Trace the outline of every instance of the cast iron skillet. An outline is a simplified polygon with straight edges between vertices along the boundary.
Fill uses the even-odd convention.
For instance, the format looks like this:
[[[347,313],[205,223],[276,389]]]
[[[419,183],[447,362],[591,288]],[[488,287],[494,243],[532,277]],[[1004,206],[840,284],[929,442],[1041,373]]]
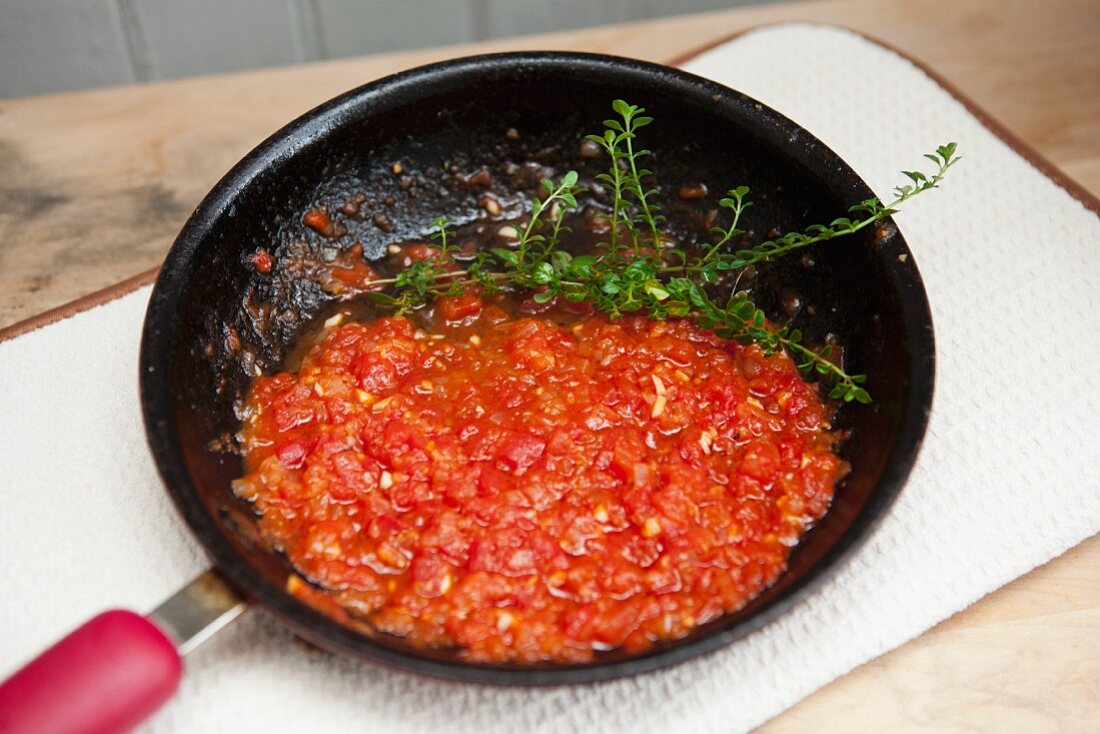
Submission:
[[[253,291],[247,304],[242,303],[249,285],[260,278],[246,262],[253,249],[310,237],[300,223],[302,213],[316,202],[335,206],[354,190],[381,197],[395,189],[392,165],[473,167],[532,155],[563,170],[584,165],[577,152],[582,133],[596,131],[617,97],[645,107],[657,120],[646,131],[646,146],[658,152],[651,166],[673,190],[682,182],[704,181],[713,193],[747,181],[756,193],[749,225],[784,229],[832,219],[873,193],[841,159],[798,125],[742,94],[682,71],[618,57],[561,53],[518,53],[475,57],[419,68],[359,88],[313,110],[270,137],[225,176],[201,203],[176,240],[157,279],[147,314],[141,352],[141,394],[150,446],[171,497],[221,573],[306,640],[331,650],[448,678],[503,684],[575,683],[632,674],[670,665],[728,644],[782,614],[816,588],[849,557],[893,502],[910,470],[925,428],[933,385],[933,337],[928,303],[914,260],[893,224],[813,250],[814,266],[799,263],[776,270],[775,282],[792,285],[817,314],[799,321],[811,340],[829,330],[846,346],[848,365],[868,375],[874,406],[847,408],[842,419],[852,432],[844,453],[853,469],[825,519],[799,545],[782,580],[741,611],[702,627],[688,638],[635,655],[611,654],[591,664],[521,666],[465,663],[449,653],[418,650],[390,637],[362,635],[336,623],[284,592],[287,564],[256,543],[252,513],[231,494],[229,481],[243,473],[238,455],[209,448],[239,428],[232,406],[248,387],[250,362],[265,370],[276,366],[304,318],[324,304],[317,290],[304,287]],[[419,199],[400,197],[388,214],[399,229],[387,235],[367,220],[343,240],[360,240],[370,257],[401,236],[423,235],[439,212],[461,221],[474,216],[475,195],[438,199],[422,186]],[[226,324],[238,333],[242,349],[231,355],[226,349]],[[257,318],[257,309],[267,296],[273,298],[269,313]],[[757,295],[773,304],[785,287]],[[507,129],[520,131],[522,144],[508,144]]]
[[[287,251],[331,257],[333,244],[302,227],[302,214],[317,203],[332,209],[357,190],[377,201],[393,194],[394,206],[384,209],[396,229],[386,234],[367,219],[350,222],[338,250],[361,241],[368,257],[379,257],[389,242],[426,235],[433,217],[443,213],[459,223],[481,215],[475,195],[439,171],[501,170],[509,162],[533,160],[558,174],[573,167],[589,173],[604,164],[579,157],[581,134],[598,131],[616,97],[644,106],[657,119],[644,135],[670,207],[671,225],[686,231],[691,226],[674,193],[681,184],[705,183],[712,194],[744,182],[752,186],[755,204],[745,219],[759,241],[772,226],[785,231],[843,215],[849,205],[873,196],[866,184],[835,154],[793,122],[738,92],[676,69],[616,57],[568,53],[514,53],[467,58],[415,69],[358,88],[311,111],[274,134],[232,169],[202,201],[177,238],[156,281],[145,321],[141,353],[141,395],[149,444],[170,496],[222,577],[245,597],[266,607],[298,636],[330,650],[432,675],[482,683],[531,685],[577,683],[633,674],[671,665],[719,648],[765,625],[804,599],[851,557],[893,503],[910,471],[925,429],[933,392],[933,335],[928,303],[914,259],[891,221],[762,269],[755,290],[755,298],[781,320],[780,302],[795,293],[804,305],[794,321],[812,343],[834,334],[852,370],[867,373],[874,405],[843,408],[837,421],[851,432],[842,452],[853,467],[827,515],[793,552],[788,572],[747,607],[701,627],[688,637],[633,655],[613,651],[588,664],[503,665],[467,663],[447,651],[421,651],[387,635],[363,633],[338,624],[285,592],[288,564],[258,544],[253,512],[231,493],[230,481],[242,473],[241,458],[231,450],[238,422],[233,409],[257,371],[277,369],[294,337],[333,300],[310,281],[257,274],[248,259],[259,246],[276,253],[275,275],[290,269]],[[415,198],[398,188],[394,162],[411,171],[435,170],[437,178],[414,180]]]

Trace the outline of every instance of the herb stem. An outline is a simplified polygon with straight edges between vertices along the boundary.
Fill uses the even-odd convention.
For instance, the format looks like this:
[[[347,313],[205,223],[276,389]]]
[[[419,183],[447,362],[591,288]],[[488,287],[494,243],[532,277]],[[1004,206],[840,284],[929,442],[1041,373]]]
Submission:
[[[637,186],[635,193],[642,210],[643,218],[648,224],[651,232],[653,248],[659,246],[661,240],[657,224],[649,203],[647,193],[642,185],[637,164],[637,159],[633,145],[634,132],[633,119],[628,126],[628,133],[626,137],[627,160],[628,160],[633,181]],[[635,256],[639,255],[638,243],[635,238]]]
[[[608,150],[611,161],[609,177],[611,177],[613,201],[610,236],[610,249],[612,253],[617,253],[619,232],[621,222],[622,208],[624,201],[622,183],[622,172],[618,164],[619,156],[617,147],[609,147]]]

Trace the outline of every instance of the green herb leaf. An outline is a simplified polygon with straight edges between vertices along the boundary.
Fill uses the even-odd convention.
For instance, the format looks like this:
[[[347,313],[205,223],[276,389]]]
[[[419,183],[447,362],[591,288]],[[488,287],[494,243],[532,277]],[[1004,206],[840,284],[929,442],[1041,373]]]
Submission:
[[[496,247],[489,250],[504,263],[508,265],[515,266],[518,264],[518,256],[515,252],[502,248]]]

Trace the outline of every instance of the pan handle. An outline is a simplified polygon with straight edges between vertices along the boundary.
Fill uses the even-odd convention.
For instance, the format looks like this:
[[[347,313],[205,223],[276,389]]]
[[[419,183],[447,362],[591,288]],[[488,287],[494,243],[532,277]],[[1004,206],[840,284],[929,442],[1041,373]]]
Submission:
[[[21,733],[40,732],[122,732],[133,728],[160,707],[176,691],[182,672],[182,660],[173,643],[158,627],[139,614],[123,610],[113,610],[98,615],[66,636],[0,685],[0,731]]]
[[[0,684],[0,731],[9,734],[52,732],[59,734],[106,734],[129,731],[157,710],[176,691],[183,671],[182,656],[244,611],[248,604],[212,571],[206,571],[146,617],[131,611],[113,610],[98,615],[59,641]]]

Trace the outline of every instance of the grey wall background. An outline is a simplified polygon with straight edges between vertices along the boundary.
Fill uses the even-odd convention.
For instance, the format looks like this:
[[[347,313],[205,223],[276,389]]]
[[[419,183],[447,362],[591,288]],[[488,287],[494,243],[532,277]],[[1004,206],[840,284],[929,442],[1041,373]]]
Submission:
[[[771,0],[0,0],[0,98],[196,75],[557,30],[753,4]]]

